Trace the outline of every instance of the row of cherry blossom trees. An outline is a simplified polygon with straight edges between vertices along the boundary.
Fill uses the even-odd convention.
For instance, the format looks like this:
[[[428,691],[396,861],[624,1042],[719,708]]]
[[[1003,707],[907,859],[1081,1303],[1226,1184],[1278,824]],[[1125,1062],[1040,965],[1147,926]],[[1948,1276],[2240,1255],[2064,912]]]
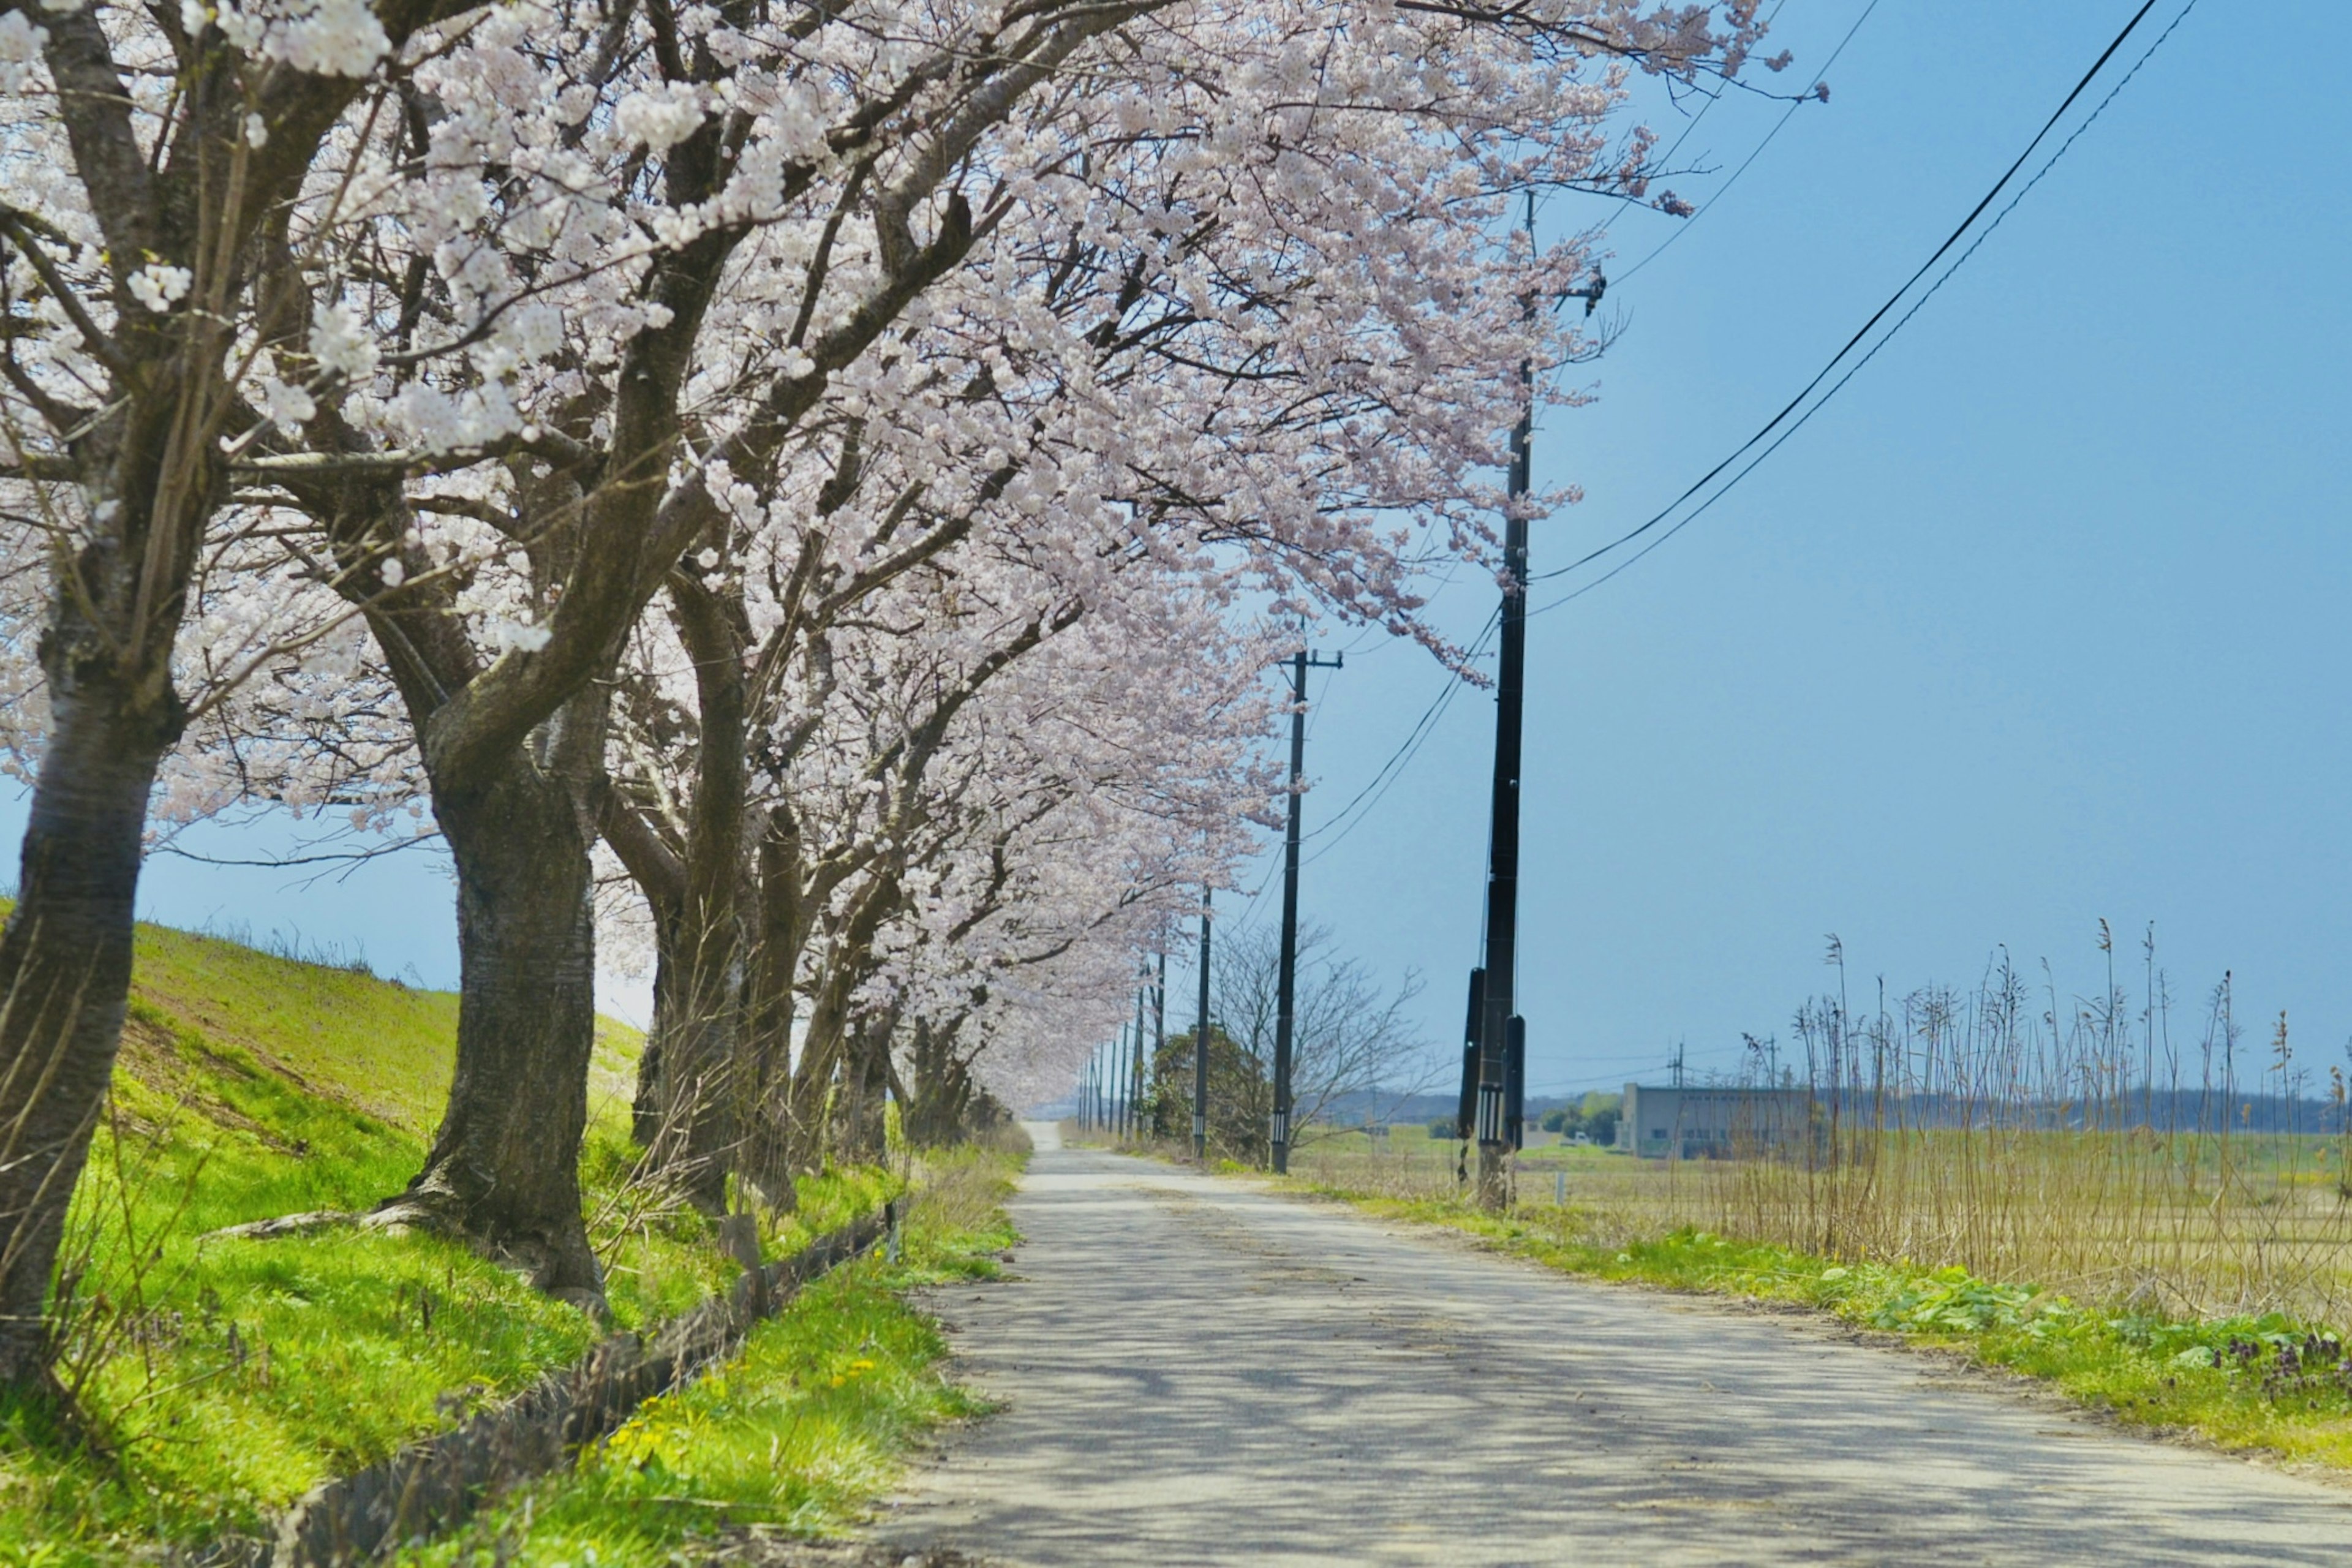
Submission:
[[[8,524],[0,595],[0,735],[33,785],[18,898],[0,946],[0,1382],[42,1385],[45,1307],[63,1215],[110,1079],[127,994],[135,880],[150,824],[254,799],[385,822],[427,808],[455,862],[462,988],[455,1081],[425,1169],[370,1218],[461,1234],[583,1305],[601,1296],[579,1194],[602,866],[626,873],[657,973],[639,1129],[701,1203],[789,1199],[793,1173],[873,1144],[894,1074],[942,1116],[981,1089],[1016,1101],[1064,1081],[1130,983],[1135,952],[1224,874],[1276,790],[1253,748],[1269,713],[1257,673],[1307,617],[1384,628],[1458,658],[1419,613],[1430,572],[1489,556],[1498,445],[1522,398],[1518,365],[1567,363],[1583,349],[1572,324],[1526,306],[1587,267],[1589,236],[1533,250],[1504,220],[1527,191],[1645,195],[1651,139],[1615,124],[1633,72],[1728,80],[1760,32],[1748,0],[1643,10],[1627,0],[826,0],[189,1],[179,7],[44,0],[0,7],[0,451]]]

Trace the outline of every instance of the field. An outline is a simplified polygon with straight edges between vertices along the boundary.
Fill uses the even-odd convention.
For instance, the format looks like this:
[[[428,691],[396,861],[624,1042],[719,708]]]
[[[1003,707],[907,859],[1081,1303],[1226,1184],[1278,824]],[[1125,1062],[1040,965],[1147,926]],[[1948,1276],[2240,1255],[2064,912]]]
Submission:
[[[2317,1134],[2006,1129],[1907,1131],[1864,1126],[1808,1156],[1648,1161],[1590,1146],[1552,1144],[1515,1160],[1517,1204],[1535,1208],[1566,1201],[1598,1245],[1696,1229],[1840,1260],[1961,1268],[1980,1278],[2030,1281],[2087,1301],[2201,1318],[2275,1311],[2322,1322],[2352,1321],[2352,1205],[2344,1189],[2341,1137]],[[1358,1132],[1314,1141],[1293,1156],[1293,1173],[1318,1184],[1413,1202],[1454,1196],[1457,1144],[1399,1127],[1377,1142]]]

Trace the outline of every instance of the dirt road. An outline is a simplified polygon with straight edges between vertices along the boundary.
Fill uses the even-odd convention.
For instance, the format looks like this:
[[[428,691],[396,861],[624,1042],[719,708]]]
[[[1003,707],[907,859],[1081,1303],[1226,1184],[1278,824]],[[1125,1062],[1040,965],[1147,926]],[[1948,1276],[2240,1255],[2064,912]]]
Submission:
[[[2040,1396],[1927,1356],[1850,1342],[1822,1321],[1576,1281],[1423,1234],[1131,1159],[1042,1147],[1013,1210],[1026,1238],[1010,1280],[942,1292],[930,1305],[950,1322],[962,1372],[1005,1405],[917,1473],[874,1533],[891,1553],[943,1546],[992,1562],[1036,1565],[1673,1563],[2352,1563],[2352,1492],[2236,1459],[2123,1434]]]

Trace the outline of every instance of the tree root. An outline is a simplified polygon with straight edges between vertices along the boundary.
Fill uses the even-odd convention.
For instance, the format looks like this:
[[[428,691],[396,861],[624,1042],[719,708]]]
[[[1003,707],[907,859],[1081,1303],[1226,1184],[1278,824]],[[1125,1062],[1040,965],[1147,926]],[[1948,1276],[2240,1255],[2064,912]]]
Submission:
[[[308,1235],[345,1226],[355,1227],[369,1224],[373,1215],[352,1211],[313,1211],[235,1225],[206,1232],[197,1237],[198,1245],[227,1239],[265,1240]]]
[[[486,1259],[520,1276],[535,1289],[573,1306],[602,1323],[610,1317],[599,1270],[583,1238],[575,1249],[535,1237],[508,1238],[478,1235],[450,1212],[456,1203],[430,1190],[410,1190],[365,1211],[313,1211],[235,1225],[202,1234],[197,1245],[224,1240],[271,1240],[311,1235],[341,1228],[386,1230],[411,1228],[462,1242]]]

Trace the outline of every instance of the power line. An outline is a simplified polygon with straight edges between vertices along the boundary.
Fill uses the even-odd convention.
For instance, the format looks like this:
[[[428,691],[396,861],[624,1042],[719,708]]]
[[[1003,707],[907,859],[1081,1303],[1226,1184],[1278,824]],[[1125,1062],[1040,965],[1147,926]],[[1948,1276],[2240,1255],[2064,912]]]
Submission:
[[[2152,9],[2156,0],[2146,0],[2076,84],[2013,163],[1941,245],[1878,309],[1800,392],[1755,434],[1644,523],[1565,566],[1536,575],[1532,580],[1545,580],[1572,572],[1647,533],[1788,420],[1918,282],[1969,230]],[[1883,349],[1975,252],[2098,118],[2193,9],[2198,0],[2190,0],[2096,107],[1933,284],[1845,374],[1724,486],[1662,536],[1610,572],[1529,614],[1545,614],[1601,585],[1643,557],[1710,508],[1797,431]],[[1370,781],[1311,838],[1335,833],[1307,863],[1328,852],[1369,815],[1427,739],[1462,683],[1451,679]],[[1822,66],[1832,64],[1879,3],[1872,0]],[[1255,896],[1272,880],[1272,866],[1238,925],[1246,930],[1255,910]],[[1493,630],[1499,614],[1491,616],[1469,656],[1477,657]]]
[[[1598,588],[1642,560],[1708,510],[1807,423],[1882,351],[1976,252],[2110,106],[2195,7],[2197,0],[2189,0],[2089,114],[1969,245],[1872,347],[1794,422],[1707,499],[1644,547],[1596,579],[1533,611],[1531,615],[1549,613]]]
[[[1736,170],[1696,210],[1680,222],[1669,235],[1638,262],[1612,282],[1620,287],[1655,260],[1724,196],[1772,142],[1809,98],[1801,97],[1790,101],[1771,129]],[[1871,0],[1820,68],[1822,81],[1881,1]],[[1693,129],[1705,112],[1704,108],[1692,122]]]
[[[1465,682],[1458,675],[1449,674],[1445,685],[1416,721],[1405,739],[1363,787],[1323,826],[1307,835],[1308,841],[1335,830],[1338,836],[1309,858],[1308,864],[1322,857],[1370,812],[1421,747]],[[1490,615],[1479,636],[1465,655],[1465,663],[1480,657],[1499,619],[1499,611]],[[1364,811],[1349,820],[1360,802]]]
[[[1836,370],[1918,283],[1960,242],[2150,12],[2157,0],[2144,0],[2122,30],[2106,47],[2013,162],[1933,253],[1866,320],[1809,382],[1757,431],[1657,512],[1633,529],[1562,567],[1539,574],[1539,581],[1570,573],[1650,532],[1783,425]],[[2197,1],[2189,0],[2180,15],[2183,19]]]
[[[1451,678],[1413,725],[1405,739],[1370,780],[1324,826],[1305,833],[1304,841],[1310,841],[1337,828],[1337,836],[1304,860],[1303,865],[1311,865],[1330,850],[1371,812],[1424,743],[1464,682],[1456,676]],[[1271,882],[1281,863],[1279,858],[1270,860],[1265,875],[1248,895],[1243,912],[1234,921],[1234,938],[1248,933],[1259,912],[1258,898]],[[1480,656],[1499,618],[1499,610],[1493,613],[1465,656],[1465,663]]]

